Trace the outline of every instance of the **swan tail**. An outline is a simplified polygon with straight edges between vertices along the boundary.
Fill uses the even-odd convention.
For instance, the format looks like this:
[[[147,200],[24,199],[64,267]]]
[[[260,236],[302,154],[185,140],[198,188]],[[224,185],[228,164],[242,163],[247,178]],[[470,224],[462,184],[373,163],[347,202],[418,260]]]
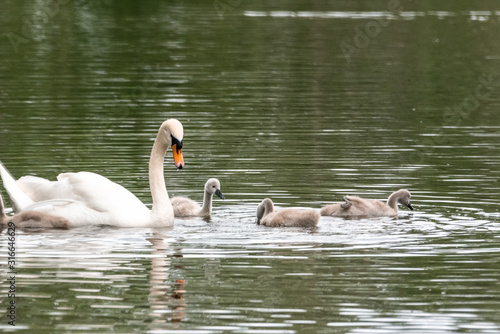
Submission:
[[[9,172],[5,167],[0,160],[0,175],[2,179],[4,187],[6,190],[12,202],[13,207],[17,211],[19,211],[30,205],[31,205],[35,202],[25,194],[19,187],[15,180]]]

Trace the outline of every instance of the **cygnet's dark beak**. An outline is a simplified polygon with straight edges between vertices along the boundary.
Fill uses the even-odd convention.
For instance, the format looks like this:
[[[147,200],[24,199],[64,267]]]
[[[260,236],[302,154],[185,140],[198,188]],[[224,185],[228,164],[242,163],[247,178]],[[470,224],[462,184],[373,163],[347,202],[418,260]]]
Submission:
[[[411,210],[415,210],[414,209],[409,202],[406,206]]]
[[[225,198],[223,194],[221,193],[220,189],[217,189],[215,192],[216,195],[222,199],[225,200]]]

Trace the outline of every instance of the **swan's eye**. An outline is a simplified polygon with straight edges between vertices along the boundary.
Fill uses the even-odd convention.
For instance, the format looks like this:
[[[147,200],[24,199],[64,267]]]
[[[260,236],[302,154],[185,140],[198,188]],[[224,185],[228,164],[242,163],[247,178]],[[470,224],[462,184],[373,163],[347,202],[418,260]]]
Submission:
[[[177,151],[178,153],[182,148],[183,141],[181,139],[180,141],[172,135],[171,136],[171,146],[173,147],[175,144]]]

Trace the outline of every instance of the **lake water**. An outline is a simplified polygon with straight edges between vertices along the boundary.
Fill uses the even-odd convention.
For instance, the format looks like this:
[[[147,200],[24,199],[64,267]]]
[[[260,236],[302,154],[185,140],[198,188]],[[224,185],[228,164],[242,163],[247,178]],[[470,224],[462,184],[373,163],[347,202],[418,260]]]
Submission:
[[[500,7],[497,1],[436,3],[408,1],[300,1],[274,2],[237,0],[197,2],[78,0],[70,1],[5,1],[1,4],[0,69],[0,159],[16,178],[29,174],[53,179],[63,171],[95,171],[125,186],[150,206],[147,166],[153,138],[164,119],[177,118],[184,124],[185,169],[176,172],[169,153],[164,171],[169,194],[187,196],[201,201],[204,182],[211,177],[219,178],[226,201],[215,198],[212,219],[177,219],[172,229],[90,227],[37,233],[16,233],[16,326],[8,325],[8,236],[4,230],[0,236],[1,310],[0,332],[30,333],[500,333],[500,112],[500,46],[498,42]],[[400,187],[411,190],[414,212],[401,208],[399,218],[350,220],[322,217],[317,229],[274,229],[255,225],[256,206],[265,197],[271,197],[278,207],[319,208],[348,194],[383,200]]]

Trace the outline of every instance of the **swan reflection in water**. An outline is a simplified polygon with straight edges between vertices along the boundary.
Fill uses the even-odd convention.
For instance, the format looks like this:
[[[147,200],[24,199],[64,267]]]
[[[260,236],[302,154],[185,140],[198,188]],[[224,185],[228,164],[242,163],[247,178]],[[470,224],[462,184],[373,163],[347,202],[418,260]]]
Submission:
[[[152,253],[150,279],[150,287],[148,299],[151,310],[149,314],[152,320],[152,324],[164,324],[170,322],[182,322],[186,317],[186,309],[187,303],[184,297],[185,289],[185,280],[178,280],[172,285],[169,281],[169,273],[172,263],[171,259],[173,252],[175,257],[182,257],[181,253],[177,255],[162,235],[156,234],[152,237],[147,239],[152,245]]]

